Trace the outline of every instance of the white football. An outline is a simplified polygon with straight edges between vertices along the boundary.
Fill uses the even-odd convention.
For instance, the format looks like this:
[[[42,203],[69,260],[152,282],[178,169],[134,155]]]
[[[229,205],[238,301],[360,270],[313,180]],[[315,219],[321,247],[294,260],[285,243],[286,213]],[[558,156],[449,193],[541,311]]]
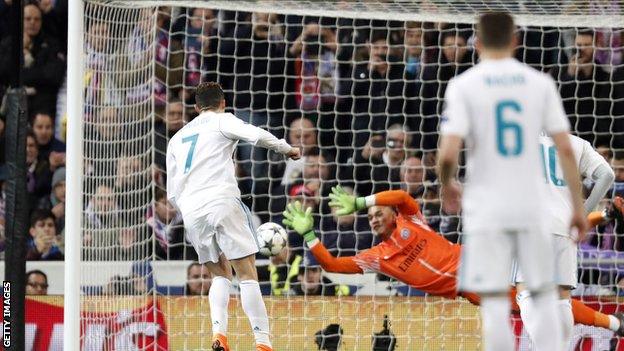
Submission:
[[[286,247],[288,238],[286,230],[280,225],[272,222],[268,222],[259,226],[256,231],[256,234],[260,248],[259,252],[263,255],[269,257],[277,255]]]

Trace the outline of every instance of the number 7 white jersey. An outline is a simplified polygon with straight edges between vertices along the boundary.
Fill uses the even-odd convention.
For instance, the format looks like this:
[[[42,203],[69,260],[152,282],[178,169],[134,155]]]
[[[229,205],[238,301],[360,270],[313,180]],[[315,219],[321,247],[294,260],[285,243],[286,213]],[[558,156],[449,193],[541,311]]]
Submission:
[[[501,60],[485,60],[450,81],[445,95],[445,108],[442,119],[441,134],[461,136],[465,141],[467,149],[466,180],[462,203],[465,225],[474,228],[488,227],[494,222],[510,226],[521,226],[534,218],[540,220],[543,188],[542,163],[539,148],[539,137],[542,130],[550,134],[569,131],[569,123],[563,110],[561,99],[552,78],[510,58]]]
[[[573,212],[570,192],[564,179],[560,164],[559,157],[557,153],[552,139],[544,135],[540,136],[540,149],[543,159],[543,182],[547,185],[547,189],[545,193],[546,207],[546,212],[548,215],[547,227],[549,233],[565,236],[569,236],[569,226]],[[609,166],[605,159],[597,152],[596,152],[588,142],[576,136],[570,135],[570,140],[579,172],[583,178],[590,178],[594,172],[600,165]]]
[[[167,151],[167,191],[169,201],[179,208],[183,215],[206,204],[211,201],[226,197],[240,198],[240,193],[235,174],[235,167],[232,157],[239,140],[243,140],[255,145],[265,147],[284,154],[289,152],[292,148],[283,140],[279,140],[267,131],[244,122],[230,113],[203,112],[177,132],[169,141]]]

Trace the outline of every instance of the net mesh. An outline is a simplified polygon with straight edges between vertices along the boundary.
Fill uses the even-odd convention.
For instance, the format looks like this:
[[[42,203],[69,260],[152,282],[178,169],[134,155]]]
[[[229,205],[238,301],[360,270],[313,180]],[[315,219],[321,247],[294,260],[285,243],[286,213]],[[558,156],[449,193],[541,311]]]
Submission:
[[[377,243],[364,216],[336,218],[327,205],[330,188],[338,183],[360,196],[387,189],[403,189],[419,200],[430,225],[451,241],[461,243],[461,221],[441,208],[434,169],[442,99],[448,81],[478,62],[473,46],[475,14],[487,8],[512,10],[520,22],[517,58],[556,77],[574,132],[611,156],[624,150],[622,74],[622,6],[616,1],[525,1],[520,3],[477,1],[196,1],[175,2],[87,1],[85,9],[85,199],[82,264],[83,308],[83,345],[107,345],[120,350],[128,335],[134,335],[133,344],[148,349],[209,349],[211,336],[206,280],[187,269],[188,262],[197,259],[193,249],[185,239],[181,218],[165,200],[165,157],[167,141],[195,114],[193,88],[202,81],[219,81],[224,88],[229,112],[302,148],[305,156],[301,162],[287,162],[278,155],[241,143],[235,157],[243,201],[250,207],[257,223],[281,221],[281,213],[289,200],[300,199],[314,208],[315,226],[321,240],[335,255],[350,256]],[[478,310],[465,301],[426,296],[388,278],[371,274],[353,277],[325,274],[319,282],[314,260],[297,235],[289,235],[290,256],[259,261],[258,271],[263,293],[274,296],[267,299],[275,350],[314,349],[315,333],[333,322],[342,325],[346,350],[371,349],[371,336],[380,330],[386,314],[401,350],[474,350],[480,344]],[[583,297],[619,293],[617,262],[619,255],[618,226],[599,228],[589,242],[581,275]],[[232,349],[249,349],[254,344],[234,288],[230,309],[229,336]],[[611,335],[585,329],[576,333],[608,345]],[[586,44],[586,26],[594,28],[595,40]],[[199,293],[201,297],[177,298],[184,294]]]

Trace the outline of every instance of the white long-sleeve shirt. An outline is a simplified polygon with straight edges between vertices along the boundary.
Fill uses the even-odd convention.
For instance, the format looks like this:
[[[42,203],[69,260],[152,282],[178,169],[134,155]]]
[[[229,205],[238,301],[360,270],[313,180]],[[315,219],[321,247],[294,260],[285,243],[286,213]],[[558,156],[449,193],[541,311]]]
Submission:
[[[564,178],[558,155],[553,142],[549,137],[542,135],[540,138],[540,150],[543,155],[542,159],[544,163],[544,182],[547,187],[545,194],[546,204],[546,209],[549,216],[547,223],[548,231],[551,233],[562,236],[569,236],[570,223],[573,212],[573,207],[571,195]],[[570,140],[579,172],[582,177],[591,179],[597,169],[602,166],[610,170],[609,164],[601,155],[596,152],[588,142],[576,136],[570,135]],[[598,200],[603,198],[609,186],[599,189],[595,189],[591,192],[597,191],[599,193],[594,195]]]
[[[541,217],[541,208],[543,201],[542,169],[539,142],[540,131],[546,131],[549,135],[569,131],[569,124],[557,88],[552,78],[511,58],[500,60],[483,60],[477,65],[451,80],[448,85],[445,98],[445,109],[440,130],[442,134],[459,136],[465,139],[467,148],[467,161],[466,180],[462,202],[465,228],[490,228],[494,218],[500,226],[522,226],[532,222],[532,217]]]
[[[200,207],[211,201],[226,197],[241,197],[236,178],[234,162],[232,157],[239,140],[244,140],[254,145],[264,147],[286,155],[292,148],[286,141],[278,139],[270,133],[262,129],[246,123],[230,113],[217,113],[208,111],[202,113],[180,130],[170,139],[167,150],[167,186],[168,200],[181,211],[182,215]]]

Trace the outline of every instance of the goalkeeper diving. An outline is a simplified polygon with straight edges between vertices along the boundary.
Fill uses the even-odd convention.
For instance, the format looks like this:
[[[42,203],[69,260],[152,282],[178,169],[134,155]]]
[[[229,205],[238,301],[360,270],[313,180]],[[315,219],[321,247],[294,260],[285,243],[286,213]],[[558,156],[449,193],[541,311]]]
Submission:
[[[460,262],[461,246],[450,242],[429,227],[416,201],[403,190],[384,191],[365,197],[355,197],[338,186],[331,189],[329,206],[337,208],[337,215],[347,215],[367,208],[369,224],[373,233],[381,239],[381,243],[354,256],[344,257],[334,257],[317,237],[313,229],[314,222],[310,208],[305,208],[298,202],[288,204],[284,213],[283,224],[303,237],[314,256],[325,271],[346,274],[359,274],[367,272],[381,273],[431,295],[454,299],[460,296],[478,306],[480,302],[477,294],[465,292],[457,292],[457,275]],[[575,323],[589,325],[613,330],[620,336],[624,335],[624,314],[607,315],[594,310],[577,300],[572,300],[572,307]],[[611,219],[614,213],[593,212],[588,215],[590,225],[594,226]],[[624,212],[624,201],[617,196],[613,203],[613,211]],[[515,297],[515,289],[511,291],[512,310],[519,311]]]

